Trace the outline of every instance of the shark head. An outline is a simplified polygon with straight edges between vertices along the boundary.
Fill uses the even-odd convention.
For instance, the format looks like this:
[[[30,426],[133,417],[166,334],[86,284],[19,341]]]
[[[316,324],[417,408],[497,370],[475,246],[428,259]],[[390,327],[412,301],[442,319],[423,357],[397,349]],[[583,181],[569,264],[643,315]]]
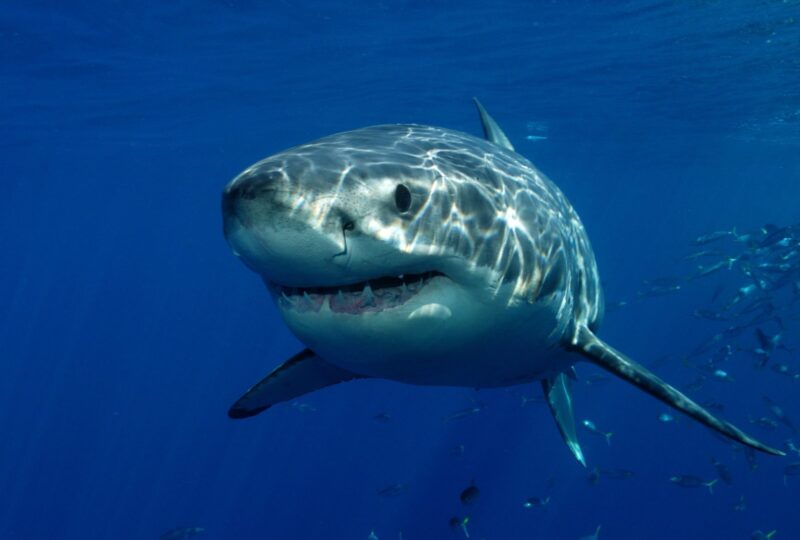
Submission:
[[[308,346],[332,362],[370,374],[403,378],[403,358],[413,357],[424,363],[481,348],[489,333],[510,331],[508,305],[527,304],[538,294],[560,291],[568,273],[557,257],[523,260],[522,253],[546,250],[554,239],[524,230],[497,160],[519,160],[491,143],[453,131],[422,126],[396,125],[371,127],[332,136],[276,154],[246,169],[225,188],[222,202],[225,235],[234,253],[264,280],[289,328]],[[526,330],[532,338],[545,339],[559,326],[554,313],[535,328]],[[520,242],[536,243],[541,240],[546,246],[523,250]],[[413,378],[425,372],[416,365]],[[363,363],[381,366],[373,371]]]
[[[339,134],[277,154],[250,167],[234,179],[226,188],[223,195],[224,233],[235,254],[249,267],[271,283],[288,288],[302,289],[311,294],[317,289],[366,285],[372,280],[433,272],[458,274],[450,278],[466,279],[472,269],[458,253],[458,245],[440,242],[443,223],[455,209],[454,195],[443,182],[437,186],[435,173],[424,166],[424,158],[416,147],[404,150],[388,146],[394,141],[387,134],[398,131],[396,125]],[[388,145],[384,148],[374,147],[381,137]],[[381,311],[377,306],[363,306],[369,311]]]

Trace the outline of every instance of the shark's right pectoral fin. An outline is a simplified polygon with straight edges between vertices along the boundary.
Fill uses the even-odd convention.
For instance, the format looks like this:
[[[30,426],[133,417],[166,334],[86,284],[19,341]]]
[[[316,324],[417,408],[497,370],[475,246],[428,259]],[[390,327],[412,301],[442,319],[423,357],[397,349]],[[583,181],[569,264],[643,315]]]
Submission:
[[[228,416],[235,419],[251,417],[265,410],[275,404],[293,399],[310,392],[339,383],[362,377],[332,365],[319,358],[311,349],[305,349],[277,367],[263,379],[248,390],[228,411]]]
[[[578,461],[585,467],[586,463],[576,433],[569,376],[565,373],[561,373],[553,377],[542,379],[542,385],[546,399],[561,435],[570,450]]]
[[[571,348],[582,355],[593,363],[632,384],[656,398],[731,439],[752,448],[772,455],[783,456],[785,453],[763,444],[729,423],[717,418],[704,408],[641,365],[630,359],[601,340],[588,328],[581,327]]]

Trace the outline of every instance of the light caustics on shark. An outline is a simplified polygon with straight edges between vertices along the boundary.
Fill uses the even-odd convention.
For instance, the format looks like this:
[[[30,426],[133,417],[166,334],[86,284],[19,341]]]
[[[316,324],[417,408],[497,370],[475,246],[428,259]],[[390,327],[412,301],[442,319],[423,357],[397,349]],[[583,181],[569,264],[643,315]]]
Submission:
[[[272,371],[231,406],[230,417],[250,417],[273,405],[330,385],[358,378],[385,378],[414,384],[483,387],[497,387],[539,380],[562,437],[578,461],[585,463],[575,430],[570,384],[574,362],[583,359],[594,363],[736,441],[768,453],[780,454],[716,417],[640,365],[601,341],[596,335],[603,315],[602,293],[594,256],[581,221],[561,191],[526,159],[514,152],[506,135],[476,100],[487,141],[447,129],[416,125],[375,126],[333,135],[274,155],[246,169],[225,188],[222,199],[225,235],[235,254],[264,280],[290,330],[308,347]]]

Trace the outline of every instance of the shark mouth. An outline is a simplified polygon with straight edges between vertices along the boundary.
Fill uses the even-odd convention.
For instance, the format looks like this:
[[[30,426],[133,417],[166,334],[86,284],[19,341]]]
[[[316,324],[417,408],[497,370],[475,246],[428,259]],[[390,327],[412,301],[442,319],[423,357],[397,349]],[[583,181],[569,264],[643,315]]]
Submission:
[[[348,285],[325,287],[289,287],[268,283],[268,287],[275,297],[280,307],[298,312],[319,312],[326,304],[333,313],[358,314],[368,312],[379,312],[402,305],[417,294],[431,281],[445,275],[436,271],[414,274],[405,274],[389,277],[382,277]]]

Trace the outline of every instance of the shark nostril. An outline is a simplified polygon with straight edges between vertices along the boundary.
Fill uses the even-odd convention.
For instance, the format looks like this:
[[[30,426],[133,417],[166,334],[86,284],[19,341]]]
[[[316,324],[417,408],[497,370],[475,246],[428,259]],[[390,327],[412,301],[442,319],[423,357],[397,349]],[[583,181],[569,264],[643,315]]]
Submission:
[[[222,197],[222,210],[225,215],[231,215],[236,213],[237,205],[240,201],[253,201],[262,196],[267,190],[263,184],[247,181],[240,181],[224,190]]]
[[[253,185],[249,185],[242,189],[240,194],[240,198],[244,200],[254,200],[257,195],[257,191]]]
[[[341,224],[342,231],[346,232],[350,231],[354,231],[356,227],[356,221],[350,213],[345,210],[340,209],[338,215],[338,219],[340,220]]]

